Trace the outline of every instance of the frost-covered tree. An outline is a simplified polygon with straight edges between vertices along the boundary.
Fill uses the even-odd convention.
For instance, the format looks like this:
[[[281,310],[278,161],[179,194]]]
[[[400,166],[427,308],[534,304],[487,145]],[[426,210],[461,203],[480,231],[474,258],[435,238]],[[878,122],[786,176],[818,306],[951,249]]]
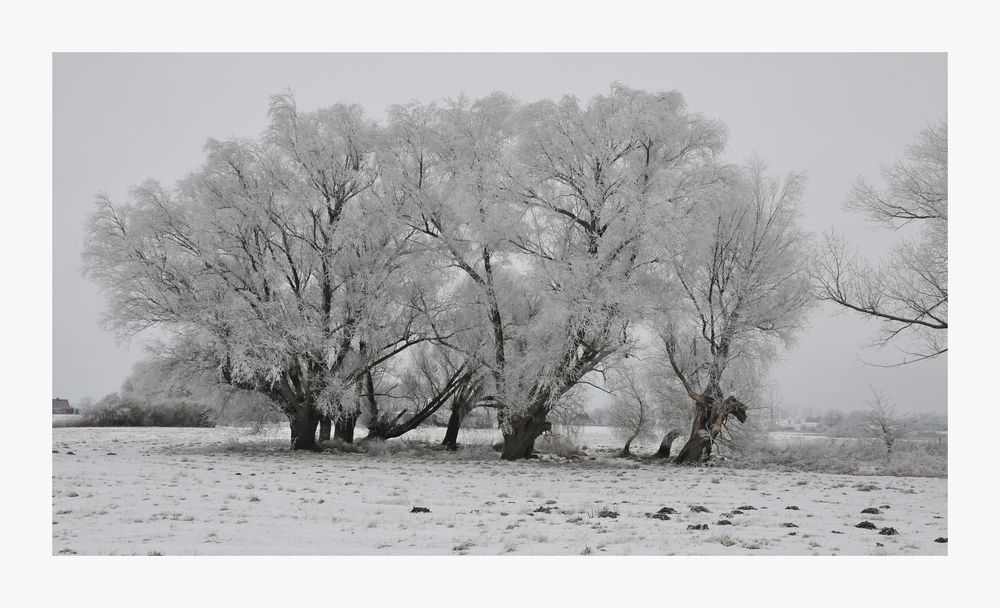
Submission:
[[[747,407],[742,398],[726,393],[735,388],[733,378],[739,367],[753,366],[757,375],[780,346],[790,343],[810,302],[807,236],[798,226],[804,179],[800,174],[781,179],[768,175],[763,164],[755,160],[730,175],[728,183],[686,217],[687,239],[676,244],[670,278],[675,282],[679,301],[668,298],[660,310],[661,316],[657,330],[667,364],[688,397],[695,402],[689,439],[675,457],[675,463],[695,462],[710,456],[712,444],[731,414],[744,423]]]
[[[463,98],[440,106],[413,104],[391,108],[386,173],[400,200],[401,217],[408,223],[417,242],[440,257],[442,266],[454,271],[450,282],[465,284],[489,345],[479,358],[491,375],[490,395],[495,399],[504,436],[504,459],[528,457],[539,434],[551,426],[546,416],[564,394],[628,342],[627,323],[636,321],[643,273],[658,258],[649,236],[662,229],[679,208],[691,205],[704,185],[716,179],[714,158],[724,142],[722,127],[688,111],[678,93],[650,94],[615,86],[610,94],[597,96],[584,106],[573,98],[521,106],[508,96],[495,94],[474,102]]]
[[[539,312],[525,332],[527,356],[519,360],[499,412],[504,436],[503,459],[515,459],[530,455],[537,436],[549,427],[548,414],[566,392],[630,343],[629,328],[644,316],[643,305],[651,267],[663,261],[656,237],[668,229],[674,219],[696,204],[705,190],[719,178],[716,156],[724,146],[724,128],[689,110],[677,92],[651,94],[617,85],[606,95],[597,95],[584,104],[572,97],[530,104],[521,112],[516,159],[509,188],[521,220],[511,240],[529,269]]]
[[[208,141],[204,166],[171,188],[150,181],[133,190],[128,201],[120,205],[101,195],[91,219],[85,254],[86,270],[106,292],[111,306],[106,321],[124,338],[154,325],[173,335],[191,360],[215,372],[219,381],[241,389],[262,392],[282,407],[290,422],[293,449],[313,449],[320,419],[337,419],[341,433],[352,435],[357,412],[357,388],[366,371],[428,337],[419,331],[428,312],[414,303],[435,289],[404,268],[408,246],[378,191],[375,157],[378,129],[357,106],[342,105],[301,113],[289,95],[272,98],[269,129],[260,140]]]
[[[488,369],[491,379],[488,387],[477,378],[478,392],[488,390],[495,401],[507,402],[507,359],[511,341],[516,339],[518,322],[526,317],[523,304],[529,299],[517,284],[525,272],[513,267],[511,244],[520,221],[511,203],[507,184],[513,163],[512,148],[515,137],[517,104],[510,96],[497,93],[473,102],[463,97],[440,106],[413,104],[390,107],[385,176],[399,200],[400,219],[410,227],[413,241],[439,259],[438,280],[451,286],[452,296],[461,301],[466,312],[462,322],[469,328],[477,327],[485,338],[482,342],[465,345],[463,349],[473,366]],[[459,418],[468,407],[460,406],[453,410]]]
[[[877,265],[860,258],[851,252],[842,236],[831,233],[826,235],[823,254],[817,258],[815,273],[819,297],[860,314],[882,322],[882,331],[874,338],[877,345],[882,346],[908,339],[916,343],[915,347],[905,342],[900,348],[903,365],[947,353],[948,300],[947,235],[948,211],[947,168],[947,121],[943,119],[924,130],[907,149],[905,158],[881,169],[886,188],[882,191],[860,178],[846,200],[847,208],[864,213],[873,223],[896,231],[908,226],[916,235],[906,237],[891,249],[886,259]]]

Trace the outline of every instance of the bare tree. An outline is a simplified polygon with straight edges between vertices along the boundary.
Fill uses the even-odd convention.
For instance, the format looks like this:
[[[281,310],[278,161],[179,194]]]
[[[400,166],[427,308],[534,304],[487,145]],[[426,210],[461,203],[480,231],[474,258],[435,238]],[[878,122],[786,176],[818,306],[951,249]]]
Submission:
[[[635,366],[624,362],[614,371],[614,385],[611,390],[618,396],[609,406],[608,411],[610,420],[615,432],[625,442],[620,455],[626,457],[631,456],[631,446],[634,441],[650,439],[654,436],[656,425],[656,406],[651,392]]]
[[[860,178],[846,200],[847,208],[864,213],[872,222],[895,231],[916,229],[916,238],[905,238],[891,249],[887,258],[879,264],[872,264],[851,252],[842,236],[831,233],[826,235],[822,255],[818,256],[814,273],[820,298],[882,322],[882,330],[875,338],[876,345],[885,346],[902,335],[917,342],[916,348],[905,344],[897,347],[903,355],[900,365],[934,357],[947,353],[948,305],[947,234],[948,212],[947,169],[947,121],[943,119],[924,130],[907,149],[905,159],[882,167],[882,176],[888,187],[881,191]]]
[[[897,441],[905,436],[907,432],[906,418],[897,414],[894,407],[885,395],[880,391],[871,387],[872,397],[868,402],[868,411],[864,421],[865,429],[870,436],[884,444],[887,457],[891,457],[893,448]]]

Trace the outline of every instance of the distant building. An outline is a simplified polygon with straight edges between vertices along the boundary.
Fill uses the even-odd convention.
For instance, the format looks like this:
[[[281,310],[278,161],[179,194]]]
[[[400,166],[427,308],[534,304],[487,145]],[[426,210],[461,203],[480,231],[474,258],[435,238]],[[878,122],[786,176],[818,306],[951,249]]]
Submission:
[[[53,398],[52,401],[52,414],[72,414],[77,413],[75,409],[71,407],[67,399]]]

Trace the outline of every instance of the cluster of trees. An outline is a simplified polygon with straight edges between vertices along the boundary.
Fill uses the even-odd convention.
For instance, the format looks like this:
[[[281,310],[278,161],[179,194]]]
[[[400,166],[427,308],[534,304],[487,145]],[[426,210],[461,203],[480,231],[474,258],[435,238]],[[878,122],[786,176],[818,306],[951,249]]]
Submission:
[[[360,418],[372,439],[397,438],[444,408],[452,410],[446,443],[454,447],[463,418],[476,407],[492,407],[503,436],[503,459],[527,458],[556,413],[594,379],[631,378],[631,396],[673,391],[696,409],[679,461],[703,459],[730,414],[744,421],[756,381],[768,359],[794,336],[812,299],[807,236],[797,225],[804,178],[772,176],[758,159],[740,167],[724,162],[725,126],[690,110],[677,92],[649,93],[617,85],[583,103],[574,97],[525,104],[499,92],[481,99],[393,106],[382,121],[371,120],[358,105],[343,104],[302,112],[290,94],[271,98],[268,130],[256,139],[208,140],[203,165],[171,188],[150,180],[133,189],[123,204],[99,195],[84,250],[85,269],[110,299],[106,323],[124,339],[153,326],[163,335],[158,356],[186,378],[198,373],[234,390],[264,395],[288,418],[293,449],[312,449],[330,436],[351,442]]]

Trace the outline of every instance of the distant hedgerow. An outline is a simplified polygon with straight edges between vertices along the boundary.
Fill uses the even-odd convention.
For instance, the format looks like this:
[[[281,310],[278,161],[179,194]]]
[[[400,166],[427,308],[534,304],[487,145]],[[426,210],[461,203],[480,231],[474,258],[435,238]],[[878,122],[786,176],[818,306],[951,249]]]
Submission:
[[[199,404],[182,401],[174,401],[159,403],[149,403],[132,396],[123,397],[115,393],[105,397],[83,415],[82,426],[119,427],[215,427],[212,410]]]

